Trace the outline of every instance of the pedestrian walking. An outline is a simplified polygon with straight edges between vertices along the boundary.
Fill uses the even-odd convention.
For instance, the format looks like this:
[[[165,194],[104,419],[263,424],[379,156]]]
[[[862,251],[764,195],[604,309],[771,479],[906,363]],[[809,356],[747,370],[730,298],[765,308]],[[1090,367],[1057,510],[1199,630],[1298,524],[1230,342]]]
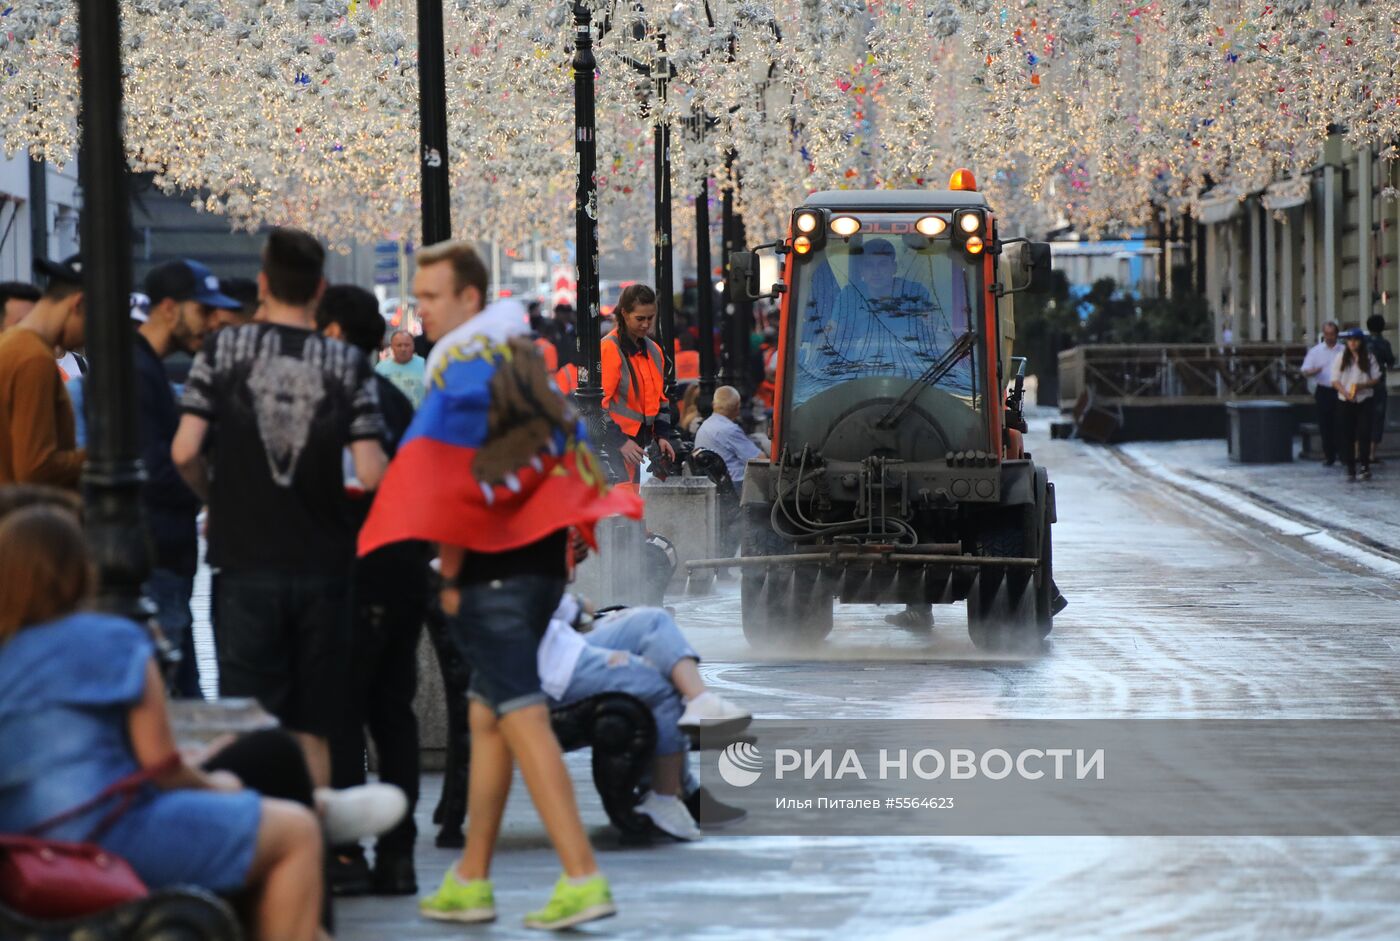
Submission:
[[[1348,478],[1354,480],[1359,476],[1363,480],[1370,480],[1371,426],[1375,402],[1374,395],[1381,373],[1379,365],[1367,350],[1366,333],[1359,328],[1354,328],[1343,334],[1345,345],[1337,355],[1331,370],[1333,385],[1338,397],[1337,410],[1338,447],[1347,469]]]
[[[315,332],[315,311],[323,289],[324,248],[310,235],[294,229],[276,229],[268,236],[258,279],[265,320],[220,330],[196,357],[181,402],[182,415],[171,456],[184,478],[209,505],[209,562],[221,570],[214,614],[221,696],[251,696],[301,738],[315,784],[325,787],[330,781],[329,737],[338,727],[349,682],[350,582],[356,526],[346,494],[342,456],[348,447],[355,476],[366,490],[376,487],[387,463],[380,442],[385,432],[373,372],[361,351]],[[212,459],[206,463],[203,450],[212,430]]]
[[[675,461],[675,446],[665,385],[665,364],[661,347],[649,336],[657,317],[657,300],[654,290],[643,284],[632,284],[623,290],[616,309],[619,325],[601,339],[602,405],[609,419],[607,449],[615,479],[635,483],[648,446],[654,441],[668,461]]]
[[[41,297],[41,292],[34,285],[24,282],[11,281],[0,283],[0,332],[15,326],[30,312]]]
[[[193,619],[190,604],[198,561],[197,516],[202,503],[180,475],[171,458],[171,449],[179,422],[179,412],[163,361],[170,353],[197,354],[211,326],[216,308],[236,308],[239,302],[219,291],[219,281],[199,262],[184,260],[162,264],[149,272],[143,286],[147,304],[145,320],[136,325],[133,347],[136,374],[141,455],[146,475],[140,491],[154,551],[153,568],[143,590],[156,606],[156,620],[167,639],[182,655],[169,691],[181,698],[201,698],[201,692],[193,642]]]
[[[545,318],[540,312],[539,302],[532,302],[527,310],[533,340],[546,365],[547,370],[552,374],[560,369],[560,359],[557,344],[558,335],[553,321]]]
[[[1323,338],[1306,353],[1301,372],[1314,386],[1316,412],[1325,466],[1333,466],[1336,462],[1338,450],[1336,422],[1337,394],[1333,384],[1332,368],[1339,352],[1338,339],[1339,328],[1335,322],[1329,321],[1322,326]]]
[[[1374,389],[1374,401],[1372,419],[1370,456],[1372,464],[1380,463],[1378,452],[1384,433],[1388,404],[1387,378],[1389,369],[1395,368],[1397,362],[1394,350],[1389,340],[1383,335],[1387,325],[1383,316],[1376,314],[1367,319],[1367,350],[1380,367],[1380,378]]]
[[[54,357],[54,349],[71,350],[84,344],[85,314],[80,255],[58,262],[39,260],[34,267],[50,279],[38,302],[14,327],[0,334],[0,483],[44,483],[77,489],[85,455],[77,446],[74,409]]]
[[[430,597],[427,546],[419,540],[387,544],[355,562],[353,573],[353,648],[349,694],[344,719],[332,740],[332,784],[338,790],[366,783],[366,728],[374,743],[380,781],[401,788],[409,803],[403,821],[375,841],[373,871],[359,843],[332,847],[331,886],[336,895],[404,895],[418,892],[412,852],[417,834],[413,814],[420,788],[419,731],[413,704],[417,686],[417,649]],[[346,285],[328,288],[318,308],[317,325],[323,334],[345,340],[371,358],[379,350],[384,327],[375,296],[362,288]],[[386,432],[382,444],[391,457],[413,419],[415,406],[388,375],[375,375]],[[358,530],[368,513],[371,499],[363,496],[352,501]],[[393,339],[412,349],[411,336],[400,330]]]
[[[426,359],[415,352],[413,337],[407,330],[395,330],[390,339],[390,357],[375,364],[375,372],[383,377],[408,399],[414,410],[420,405],[426,392],[425,381]],[[370,354],[372,358],[378,353],[378,338],[374,349]]]
[[[564,870],[546,907],[525,917],[528,928],[561,929],[615,913],[610,886],[599,870],[579,816],[573,790],[552,726],[536,663],[537,649],[565,587],[569,528],[578,527],[590,541],[595,520],[621,511],[639,519],[642,506],[634,494],[607,491],[580,419],[555,389],[527,332],[521,304],[508,299],[482,309],[489,285],[486,267],[470,244],[454,240],[419,251],[414,287],[425,332],[435,345],[428,362],[429,392],[392,464],[359,538],[361,555],[405,538],[438,542],[442,589],[439,599],[453,643],[470,666],[470,813],[463,856],[419,907],[426,918],[464,922],[492,921],[496,916],[490,868],[514,766],[518,765]]]

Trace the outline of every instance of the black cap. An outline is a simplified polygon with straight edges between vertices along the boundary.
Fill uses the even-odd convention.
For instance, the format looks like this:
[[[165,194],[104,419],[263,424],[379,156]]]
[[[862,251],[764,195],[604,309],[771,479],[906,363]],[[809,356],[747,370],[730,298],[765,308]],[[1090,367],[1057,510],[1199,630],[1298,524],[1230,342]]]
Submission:
[[[235,277],[220,279],[220,292],[240,302],[244,309],[256,308],[258,301],[259,289],[257,284],[252,278]]]
[[[154,268],[148,273],[144,282],[144,293],[149,296],[151,307],[157,305],[167,298],[179,301],[193,300],[210,307],[235,310],[241,310],[242,304],[233,298],[221,293],[219,280],[203,265],[188,258],[166,263]]]
[[[45,259],[35,259],[34,264],[34,269],[51,280],[55,280],[77,285],[82,285],[82,259],[80,254],[74,254],[60,262],[56,262]]]

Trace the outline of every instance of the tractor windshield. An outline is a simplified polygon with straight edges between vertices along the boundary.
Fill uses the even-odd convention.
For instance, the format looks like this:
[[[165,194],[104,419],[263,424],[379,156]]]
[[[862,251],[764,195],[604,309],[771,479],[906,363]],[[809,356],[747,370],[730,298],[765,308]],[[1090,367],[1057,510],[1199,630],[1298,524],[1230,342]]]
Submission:
[[[848,240],[832,234],[822,248],[796,260],[797,274],[790,310],[795,321],[792,396],[794,408],[830,388],[858,379],[872,377],[929,381],[931,368],[953,349],[964,334],[976,330],[980,285],[980,258],[970,260],[946,235],[930,239],[914,231],[915,215],[884,214],[862,217],[862,231]],[[936,379],[936,387],[977,408],[978,353],[965,342],[949,358],[957,360]]]

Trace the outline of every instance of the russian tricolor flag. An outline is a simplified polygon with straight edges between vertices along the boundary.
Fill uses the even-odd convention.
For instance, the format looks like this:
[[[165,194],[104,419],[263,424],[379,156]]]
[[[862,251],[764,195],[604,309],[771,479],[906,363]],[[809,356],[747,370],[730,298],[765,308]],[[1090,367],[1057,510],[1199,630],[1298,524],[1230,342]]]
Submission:
[[[504,345],[476,335],[466,342],[451,346],[430,362],[427,394],[386,473],[359,537],[358,552],[362,556],[384,545],[405,540],[423,540],[459,546],[474,552],[498,552],[525,546],[565,527],[575,526],[592,545],[594,523],[614,514],[641,518],[642,502],[634,492],[609,488],[605,474],[587,443],[583,421],[575,416],[572,432],[556,431],[546,447],[499,484],[489,485],[472,472],[476,453],[487,441],[491,378],[509,354]]]

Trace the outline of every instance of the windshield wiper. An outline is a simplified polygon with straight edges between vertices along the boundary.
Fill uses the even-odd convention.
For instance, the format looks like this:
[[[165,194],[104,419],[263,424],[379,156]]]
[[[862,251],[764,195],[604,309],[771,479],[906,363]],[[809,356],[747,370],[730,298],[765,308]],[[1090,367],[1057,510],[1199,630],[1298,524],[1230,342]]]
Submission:
[[[876,423],[877,428],[893,428],[907,411],[924,388],[938,383],[963,359],[970,355],[975,345],[975,334],[969,330],[958,337],[945,353],[911,384]]]

